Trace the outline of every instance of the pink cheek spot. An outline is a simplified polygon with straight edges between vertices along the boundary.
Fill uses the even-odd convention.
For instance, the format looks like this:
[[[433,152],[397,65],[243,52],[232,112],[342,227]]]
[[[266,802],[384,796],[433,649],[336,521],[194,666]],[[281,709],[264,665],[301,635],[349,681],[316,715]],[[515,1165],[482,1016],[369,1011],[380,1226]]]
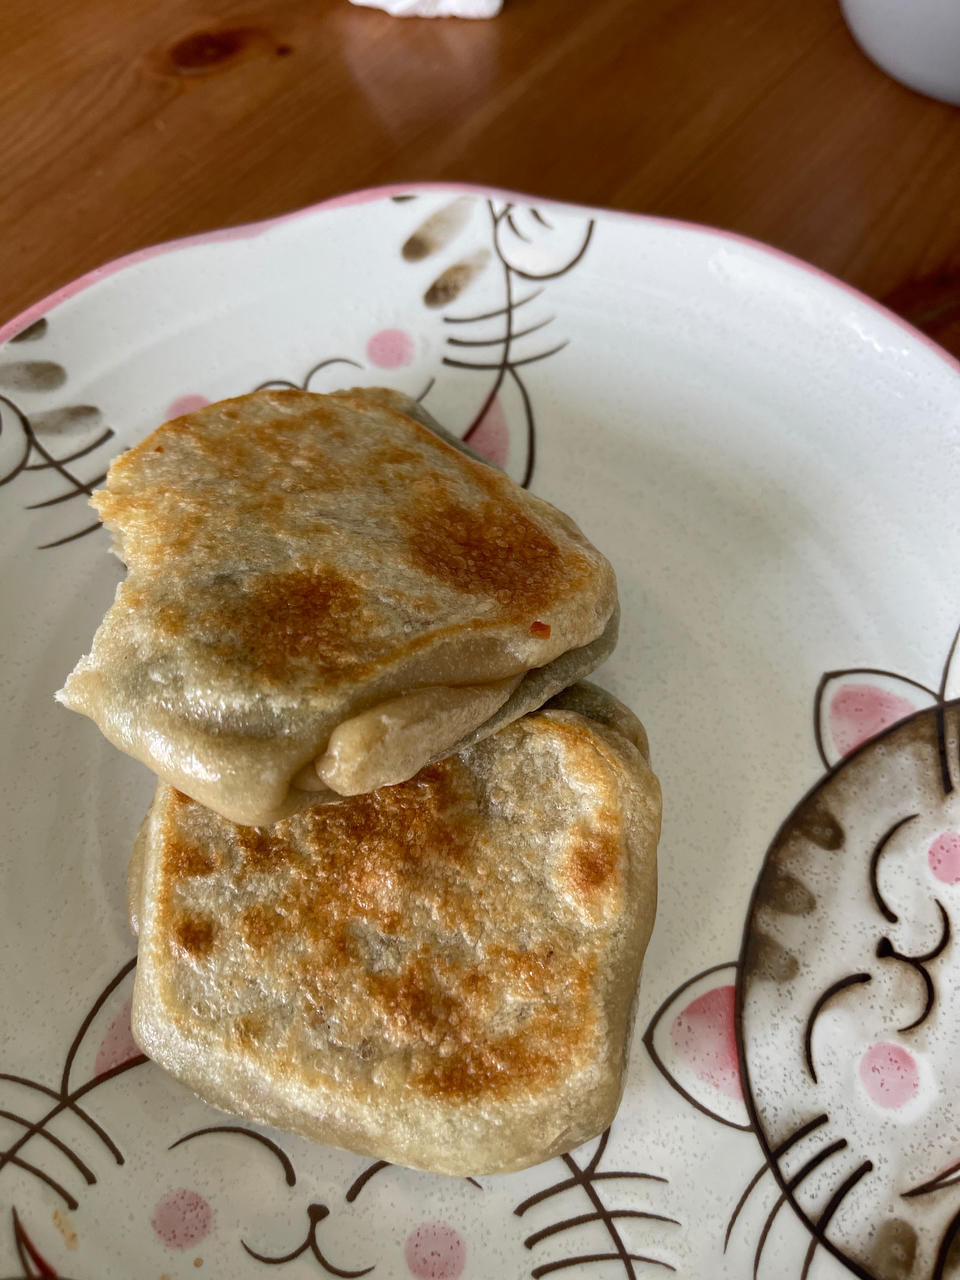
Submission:
[[[94,1069],[97,1076],[132,1059],[141,1053],[132,1036],[130,1021],[132,1000],[128,1000],[121,1011],[107,1029],[96,1056]]]
[[[156,1234],[168,1247],[184,1250],[194,1245],[206,1237],[212,1226],[213,1214],[209,1203],[195,1191],[179,1187],[168,1192],[157,1202],[151,1224]]]
[[[415,342],[411,335],[401,329],[384,329],[373,335],[367,342],[366,353],[369,360],[379,368],[392,369],[411,364],[415,351]]]
[[[201,395],[188,394],[177,398],[171,402],[166,411],[166,421],[170,421],[195,411],[212,403],[209,399]]]
[[[919,1072],[913,1056],[905,1049],[893,1043],[880,1043],[873,1046],[864,1053],[860,1063],[859,1074],[866,1093],[875,1104],[886,1109],[901,1108],[915,1097],[919,1089]]]
[[[837,751],[845,756],[892,725],[912,714],[917,709],[907,699],[879,687],[867,685],[844,685],[837,692],[830,703],[829,718],[830,731]]]
[[[494,397],[483,416],[471,429],[465,437],[465,441],[476,452],[493,464],[502,468],[506,465],[509,448],[509,430],[505,414],[499,398]]]
[[[466,1245],[459,1233],[445,1223],[436,1221],[422,1223],[408,1235],[405,1245],[405,1259],[410,1273],[419,1280],[454,1280],[462,1274],[466,1259]]]
[[[735,987],[728,985],[715,988],[696,998],[675,1018],[671,1031],[671,1042],[676,1053],[691,1065],[698,1078],[730,1098],[739,1099],[743,1096],[740,1078],[735,1029]]]
[[[960,882],[960,833],[953,831],[941,833],[931,844],[928,854],[928,862],[933,875],[944,884],[954,885]]]

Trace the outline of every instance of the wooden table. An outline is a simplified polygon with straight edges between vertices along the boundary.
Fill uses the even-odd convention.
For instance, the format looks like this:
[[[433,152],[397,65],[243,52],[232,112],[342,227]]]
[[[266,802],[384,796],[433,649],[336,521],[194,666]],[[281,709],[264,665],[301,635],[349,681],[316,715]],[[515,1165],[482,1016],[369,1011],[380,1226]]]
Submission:
[[[353,188],[418,179],[472,181],[552,197],[701,221],[755,236],[809,260],[890,304],[960,354],[960,110],[925,99],[887,79],[860,53],[843,25],[836,0],[507,0],[501,17],[487,21],[397,19],[338,0],[159,0],[119,5],[116,0],[5,0],[0,86],[5,138],[0,228],[4,250],[0,290],[0,320],[98,263],[152,242],[277,214]]]

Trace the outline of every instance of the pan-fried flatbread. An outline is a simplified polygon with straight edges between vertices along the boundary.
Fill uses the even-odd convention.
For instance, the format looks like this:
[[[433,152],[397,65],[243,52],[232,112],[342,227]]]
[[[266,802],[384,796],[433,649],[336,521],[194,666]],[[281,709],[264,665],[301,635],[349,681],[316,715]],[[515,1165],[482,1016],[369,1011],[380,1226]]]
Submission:
[[[615,645],[618,612],[613,570],[570,519],[455,443],[414,400],[375,388],[319,396],[297,391],[266,391],[212,405],[167,424],[113,463],[105,487],[92,498],[129,570],[91,646],[57,697],[93,719],[108,739],[185,793],[238,823],[269,823],[300,808],[409,778],[426,763],[503,726],[594,668]]]
[[[132,914],[141,938],[132,1012],[135,1039],[147,1054],[202,1097],[230,1112],[391,1162],[457,1175],[513,1171],[570,1149],[608,1126],[621,1096],[635,990],[655,911],[660,791],[645,755],[645,738],[635,718],[607,695],[581,687],[399,785],[295,815],[269,828],[238,827],[161,783],[130,865]]]

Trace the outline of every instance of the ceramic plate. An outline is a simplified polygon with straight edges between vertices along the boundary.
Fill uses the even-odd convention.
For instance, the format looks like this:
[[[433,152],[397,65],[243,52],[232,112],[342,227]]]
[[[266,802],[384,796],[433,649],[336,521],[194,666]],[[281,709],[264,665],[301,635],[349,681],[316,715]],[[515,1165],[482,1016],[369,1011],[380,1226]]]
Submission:
[[[3,520],[3,856],[0,868],[0,1276],[164,1280],[188,1276],[569,1277],[871,1277],[904,1280],[960,1274],[960,959],[960,755],[951,648],[960,618],[960,370],[938,349],[858,294],[761,246],[697,227],[541,203],[503,193],[425,187],[358,194],[273,222],[145,251],[81,280],[0,330],[0,471]],[[134,948],[125,920],[123,879],[134,835],[152,793],[151,777],[51,697],[88,643],[122,572],[84,499],[116,453],[186,408],[268,384],[329,389],[384,381],[421,398],[434,415],[525,484],[572,514],[617,567],[623,606],[622,642],[600,678],[645,719],[664,793],[660,912],[644,972],[624,1103],[609,1133],[570,1154],[516,1176],[453,1180],[405,1171],[237,1121],[207,1106],[139,1056],[128,1031]]]

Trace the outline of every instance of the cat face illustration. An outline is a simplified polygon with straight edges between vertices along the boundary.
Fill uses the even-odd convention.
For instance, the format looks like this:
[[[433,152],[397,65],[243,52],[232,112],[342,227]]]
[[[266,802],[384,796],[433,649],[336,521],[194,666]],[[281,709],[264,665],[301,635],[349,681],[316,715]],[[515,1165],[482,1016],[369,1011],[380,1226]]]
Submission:
[[[936,1280],[960,1274],[960,998],[955,937],[960,929],[960,702],[946,700],[947,673],[937,691],[879,670],[863,669],[826,675],[816,694],[817,741],[829,770],[785,820],[767,851],[748,909],[739,959],[734,966],[718,966],[683,985],[657,1012],[644,1039],[656,1063],[688,1100],[728,1124],[754,1130],[767,1161],[733,1209],[724,1245],[761,1175],[772,1174],[780,1191],[755,1247],[755,1273],[777,1212],[789,1204],[811,1234],[797,1275],[806,1280],[819,1249],[833,1255],[853,1274],[873,1280]]]

